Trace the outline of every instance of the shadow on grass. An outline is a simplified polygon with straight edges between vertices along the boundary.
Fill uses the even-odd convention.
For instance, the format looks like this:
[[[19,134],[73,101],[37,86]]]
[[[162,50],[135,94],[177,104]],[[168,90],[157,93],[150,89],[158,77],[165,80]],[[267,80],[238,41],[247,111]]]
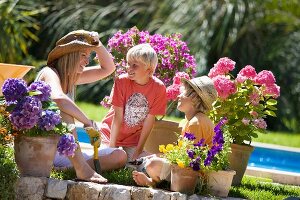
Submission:
[[[300,194],[300,189],[295,186],[295,187],[291,186],[272,183],[270,181],[264,182],[266,181],[259,179],[261,178],[254,177],[244,176],[242,182],[240,186],[232,186],[229,193],[229,196],[233,197],[248,198],[249,191],[258,191],[262,192],[269,193],[275,196],[279,196],[279,195],[288,197],[291,196],[299,196]]]

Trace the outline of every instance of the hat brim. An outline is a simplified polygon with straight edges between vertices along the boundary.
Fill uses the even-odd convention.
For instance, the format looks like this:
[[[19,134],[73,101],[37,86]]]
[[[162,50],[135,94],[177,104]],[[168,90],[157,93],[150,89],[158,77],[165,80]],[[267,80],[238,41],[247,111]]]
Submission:
[[[213,101],[210,101],[209,98],[211,98],[202,91],[201,90],[194,81],[196,79],[189,80],[185,78],[181,78],[181,82],[184,83],[182,82],[187,82],[194,90],[202,100],[205,105],[205,107],[209,110],[211,110],[213,108],[212,105]],[[213,84],[212,85],[213,87]]]
[[[90,48],[94,48],[95,47],[100,46],[100,44],[94,45],[89,44],[85,42],[82,42],[77,40],[66,44],[56,46],[48,55],[47,61],[47,65],[50,65],[52,62],[66,54],[82,50]]]

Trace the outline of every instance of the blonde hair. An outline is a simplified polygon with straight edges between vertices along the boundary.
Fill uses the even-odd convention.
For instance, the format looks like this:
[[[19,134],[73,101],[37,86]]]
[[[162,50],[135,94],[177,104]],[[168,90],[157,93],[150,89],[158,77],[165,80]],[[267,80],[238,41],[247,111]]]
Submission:
[[[192,86],[185,81],[184,83],[183,81],[183,85],[186,92],[186,96],[191,98],[191,99],[193,103],[193,105],[196,111],[199,112],[206,114],[209,110],[208,109],[205,105],[202,99],[201,98],[193,88]]]
[[[57,71],[59,75],[61,83],[62,88],[65,93],[69,93],[73,91],[74,86],[79,76],[77,73],[78,70],[80,66],[80,53],[78,50],[77,52],[73,52],[62,56],[63,57],[58,58],[55,66],[53,66]]]
[[[150,75],[153,75],[155,71],[158,61],[157,55],[155,51],[151,46],[151,45],[146,43],[144,44],[140,44],[133,47],[128,50],[126,57],[127,62],[130,61],[135,61],[143,63],[146,67],[150,69],[152,74]]]

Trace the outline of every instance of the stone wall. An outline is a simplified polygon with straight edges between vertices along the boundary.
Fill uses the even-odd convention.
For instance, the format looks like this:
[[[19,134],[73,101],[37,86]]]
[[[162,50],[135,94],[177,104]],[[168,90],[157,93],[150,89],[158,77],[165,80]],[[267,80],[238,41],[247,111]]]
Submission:
[[[88,182],[76,182],[68,180],[59,180],[50,178],[40,177],[21,177],[17,182],[15,188],[16,200],[46,200],[55,199],[78,200],[187,200],[210,199],[216,199],[212,198],[195,195],[190,196],[177,192],[171,192],[163,190],[148,188],[144,187],[126,186],[114,184],[99,184]],[[229,199],[235,199],[233,198],[226,198]]]
[[[40,200],[57,199],[80,200],[148,200],[183,200],[188,199],[187,195],[176,192],[169,192],[161,190],[157,190],[149,188],[141,187],[127,186],[112,184],[99,184],[87,182],[77,182],[66,180],[60,180],[48,178],[40,177],[21,177],[17,182],[15,187],[16,197],[17,200]]]

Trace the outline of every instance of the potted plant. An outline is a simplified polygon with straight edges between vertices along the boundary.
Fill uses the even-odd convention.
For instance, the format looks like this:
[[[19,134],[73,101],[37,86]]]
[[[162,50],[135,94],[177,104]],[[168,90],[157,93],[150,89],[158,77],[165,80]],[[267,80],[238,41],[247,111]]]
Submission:
[[[20,79],[7,79],[4,83],[2,89],[3,96],[0,97],[0,110],[1,114],[0,118],[1,132],[1,142],[9,143],[14,138],[15,161],[22,176],[28,175],[31,176],[49,176],[52,166],[53,161],[57,148],[57,144],[61,136],[61,143],[65,141],[69,141],[68,146],[60,145],[60,153],[70,156],[76,149],[77,145],[72,134],[68,134],[69,130],[66,124],[61,121],[60,110],[50,98],[51,87],[42,81],[33,82],[28,87],[24,80]],[[65,140],[66,137],[71,139]]]
[[[183,136],[180,136],[175,144],[161,145],[159,147],[159,151],[163,153],[163,157],[167,159],[172,164],[171,177],[171,190],[182,192],[193,195],[196,184],[198,175],[204,181],[206,181],[208,190],[211,195],[224,197],[227,196],[230,188],[232,179],[235,172],[227,170],[228,166],[228,154],[230,149],[229,145],[230,145],[228,138],[223,132],[221,128],[226,120],[222,119],[216,126],[214,130],[215,134],[213,138],[213,146],[204,145],[204,138],[197,142],[195,142],[195,136],[191,133],[187,133]],[[220,180],[224,181],[224,174],[226,178],[227,183],[220,182]],[[223,173],[216,173],[222,171]]]
[[[213,121],[217,122],[224,116],[228,119],[225,129],[231,137],[231,143],[232,153],[229,158],[231,167],[237,173],[233,181],[234,185],[240,184],[241,180],[246,169],[249,157],[254,148],[250,145],[253,138],[258,137],[257,132],[266,133],[267,124],[264,119],[268,116],[276,116],[275,112],[277,103],[276,99],[280,94],[280,87],[275,84],[276,81],[274,76],[271,71],[264,70],[258,73],[254,70],[256,69],[250,65],[246,66],[239,71],[236,78],[230,73],[235,67],[235,62],[227,57],[218,59],[218,61],[210,71],[208,75],[213,81],[218,94],[218,99],[214,102],[213,109],[210,114]]]
[[[126,61],[126,55],[128,50],[135,45],[143,43],[148,43],[153,47],[157,54],[158,58],[158,64],[155,71],[154,76],[158,77],[164,83],[167,88],[168,104],[167,114],[170,114],[176,107],[175,100],[179,91],[179,87],[180,77],[193,78],[196,72],[196,62],[194,56],[190,54],[190,50],[185,42],[181,40],[181,34],[173,34],[164,36],[159,34],[155,34],[151,35],[148,31],[141,31],[134,27],[125,32],[119,31],[112,36],[109,40],[108,43],[109,50],[113,56],[117,67],[115,74],[116,76],[125,73]],[[149,136],[145,145],[146,151],[154,153],[158,152],[157,136],[160,136],[159,140],[163,143],[167,144],[176,141],[177,137],[175,133],[179,133],[178,123],[169,121],[162,120],[164,116],[163,115],[160,119],[156,120],[150,136]],[[109,106],[109,97],[105,97],[101,104],[106,107]],[[165,134],[163,139],[161,134],[162,130]]]

